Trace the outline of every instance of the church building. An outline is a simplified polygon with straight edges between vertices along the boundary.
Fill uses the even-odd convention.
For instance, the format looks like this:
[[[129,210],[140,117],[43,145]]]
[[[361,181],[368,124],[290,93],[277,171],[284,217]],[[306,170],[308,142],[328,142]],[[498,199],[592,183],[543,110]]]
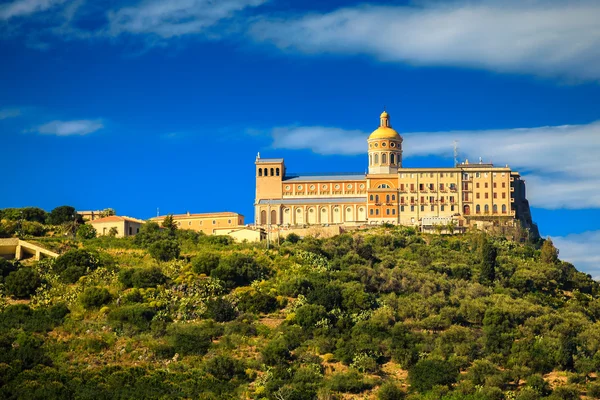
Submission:
[[[532,222],[525,194],[525,185],[519,174],[508,167],[497,167],[490,163],[471,164],[467,161],[450,168],[404,168],[402,159],[403,139],[399,133],[392,128],[389,115],[385,110],[380,116],[379,127],[367,138],[368,173],[295,174],[288,172],[283,158],[256,158],[256,178],[255,223],[259,226],[280,226],[333,225],[356,226],[387,223],[407,225],[446,224],[452,221],[458,225],[467,226],[475,223],[501,225],[513,225],[518,219],[526,226]]]

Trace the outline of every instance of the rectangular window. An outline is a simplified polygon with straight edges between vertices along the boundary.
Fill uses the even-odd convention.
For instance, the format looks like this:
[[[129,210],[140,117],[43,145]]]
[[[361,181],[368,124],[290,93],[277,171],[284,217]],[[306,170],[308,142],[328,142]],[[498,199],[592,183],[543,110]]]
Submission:
[[[392,215],[395,215],[396,214],[396,210],[394,209],[392,209]]]
[[[212,223],[214,226],[216,224],[216,220],[213,220]]]
[[[434,176],[434,174],[432,173],[430,173],[430,178],[433,178]]]
[[[414,184],[410,184],[410,190],[413,191],[414,191]]]
[[[395,195],[392,195],[392,201],[395,201],[396,200]]]
[[[424,189],[424,184],[421,183],[419,186],[419,190],[423,191]]]
[[[403,191],[404,191],[404,184],[401,184],[400,186],[400,190]]]
[[[411,212],[414,212],[415,211],[415,207],[413,206],[411,206]]]
[[[190,220],[188,223],[188,226],[191,226],[192,224],[192,223]]]
[[[440,206],[440,211],[444,212],[445,210],[445,206],[443,205]]]
[[[429,185],[429,188],[432,192],[434,189],[434,184],[433,183]]]
[[[488,184],[489,183],[485,182],[485,188],[488,188]]]
[[[373,195],[370,195],[370,201],[373,201],[374,198]]]
[[[411,203],[414,203],[415,202],[415,198],[411,196]]]
[[[450,202],[453,203],[454,201],[454,196],[450,196]]]
[[[480,193],[476,193],[476,199],[479,199],[480,197]]]
[[[502,188],[505,188],[506,187],[506,183],[504,182],[502,182]]]
[[[495,181],[493,184],[494,189],[495,188],[497,188],[497,184]]]
[[[493,194],[493,198],[496,199],[497,199],[497,194],[495,191]]]
[[[425,200],[424,196],[421,196],[420,201],[422,203],[426,202],[425,201]]]
[[[440,185],[440,190],[443,191],[444,189],[444,185],[442,182]]]
[[[488,199],[489,198],[489,194],[487,193],[485,193],[485,199]]]
[[[401,178],[404,178],[404,173],[401,173]]]
[[[386,209],[386,215],[390,215],[390,209]]]
[[[455,211],[455,206],[453,205],[451,205],[451,210],[452,212]]]
[[[424,209],[424,205],[421,205],[421,210],[423,213]]]
[[[431,205],[431,211],[433,212],[435,210],[435,206],[433,205]]]
[[[406,211],[404,210],[404,206],[403,204],[400,208],[400,211],[402,212]]]
[[[374,214],[374,210],[372,209],[370,209],[370,215],[373,215]]]
[[[377,216],[378,214],[379,216],[379,209],[377,209],[375,211]]]
[[[480,187],[480,183],[478,181],[476,184],[476,188],[479,188]]]
[[[432,196],[429,197],[429,202],[432,203],[435,201],[435,198]]]
[[[130,236],[134,233],[131,232],[133,231],[131,226],[128,227],[129,234]]]
[[[502,193],[502,198],[505,199],[506,197],[506,193]]]

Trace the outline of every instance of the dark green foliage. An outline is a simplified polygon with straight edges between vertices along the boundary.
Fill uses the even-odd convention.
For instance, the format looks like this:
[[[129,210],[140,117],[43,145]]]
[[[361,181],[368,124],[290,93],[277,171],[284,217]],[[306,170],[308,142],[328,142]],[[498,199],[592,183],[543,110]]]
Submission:
[[[214,269],[210,272],[211,277],[221,280],[228,287],[233,287],[246,285],[259,278],[265,276],[267,272],[265,268],[258,264],[252,256],[236,253],[220,259],[218,267]]]
[[[496,277],[496,264],[497,250],[493,244],[486,240],[483,245],[481,249],[481,270],[479,279],[480,283],[485,284],[491,284],[495,281]]]
[[[22,304],[8,305],[0,314],[0,332],[13,329],[18,329],[31,332],[46,332],[61,324],[66,316],[69,312],[68,308],[62,302],[49,308],[43,308],[31,309],[28,305]]]
[[[59,275],[64,282],[69,283],[74,283],[82,276],[99,267],[101,263],[98,253],[81,249],[77,249],[73,250],[70,250],[56,259],[53,266],[54,271]]]
[[[22,208],[6,208],[0,210],[0,220],[3,219],[18,221],[21,220],[31,222],[36,222],[42,224],[46,222],[47,214],[44,210],[36,207],[26,207]]]
[[[579,391],[576,386],[568,385],[560,386],[554,389],[553,393],[550,397],[551,400],[580,400],[580,395]]]
[[[391,381],[387,381],[378,389],[377,394],[377,398],[380,400],[401,400],[405,398],[405,393],[400,389],[398,385]]]
[[[530,375],[526,381],[526,385],[541,396],[545,396],[549,394],[551,390],[549,383],[543,379],[542,375]]]
[[[325,307],[319,305],[307,304],[300,307],[296,310],[295,321],[301,326],[305,329],[313,329],[318,322],[323,319],[327,317],[327,313]]]
[[[4,280],[10,273],[15,271],[19,268],[19,264],[18,261],[10,261],[0,257],[0,283],[4,282]]]
[[[134,243],[139,246],[147,248],[152,244],[160,240],[166,239],[169,237],[167,231],[161,229],[157,223],[151,221],[142,225],[139,232],[135,235],[134,239]]]
[[[409,371],[409,381],[412,388],[419,392],[424,393],[430,390],[435,386],[449,386],[456,382],[459,372],[457,368],[454,365],[447,361],[431,359],[433,360],[421,360],[414,365]]]
[[[78,221],[78,224],[82,222],[80,215],[76,214],[75,208],[70,206],[60,206],[53,209],[49,214],[47,218],[47,223],[51,225],[59,225],[68,222]]]
[[[552,240],[548,238],[544,242],[541,249],[541,253],[540,258],[543,263],[548,264],[555,264],[558,260],[558,256],[559,252],[553,244]]]
[[[199,274],[204,274],[208,275],[219,265],[220,257],[218,253],[205,252],[199,255],[192,260],[192,267],[194,271]]]
[[[263,362],[267,365],[274,366],[284,366],[292,360],[292,355],[288,344],[285,340],[281,338],[270,340],[262,351],[261,354]]]
[[[274,311],[278,309],[279,307],[277,300],[275,297],[265,293],[253,291],[247,291],[240,294],[238,305],[238,309],[243,312],[260,313],[269,313]]]
[[[390,354],[393,359],[400,364],[403,368],[407,369],[417,361],[418,355],[415,347],[416,339],[407,327],[401,323],[396,323],[390,332],[391,343],[390,344]]]
[[[106,288],[94,287],[88,287],[83,292],[80,297],[81,302],[85,308],[97,308],[110,302],[112,298],[111,294],[109,292]]]
[[[167,215],[163,220],[161,226],[171,233],[174,234],[177,229],[177,224],[174,220],[172,215]]]
[[[38,273],[31,268],[23,267],[15,271],[9,273],[5,280],[5,288],[7,293],[12,296],[19,299],[29,298],[31,295],[35,294],[36,289],[40,286],[41,282]]]
[[[180,248],[179,244],[176,240],[168,239],[163,239],[165,240],[160,240],[153,243],[148,247],[148,251],[151,256],[158,261],[169,261],[178,258],[180,253]]]
[[[96,237],[97,233],[95,229],[92,225],[88,224],[83,224],[83,225],[78,226],[76,236],[81,240],[87,240],[92,239]]]
[[[300,238],[297,234],[293,233],[291,233],[286,236],[285,241],[286,241],[293,244],[297,243],[300,239]]]
[[[135,287],[136,288],[145,288],[154,287],[163,284],[167,281],[167,277],[164,275],[159,267],[149,267],[147,268],[133,268],[121,270],[119,273],[119,281],[127,288]]]
[[[204,365],[204,370],[220,381],[229,381],[235,378],[244,378],[244,367],[241,362],[231,357],[223,355],[218,355],[207,360]]]
[[[134,304],[136,305],[126,305],[113,310],[108,315],[108,320],[116,326],[120,328],[133,328],[137,330],[146,330],[150,329],[152,319],[155,315],[155,311],[149,307],[142,305]]]
[[[207,309],[204,317],[213,319],[217,322],[226,322],[231,321],[236,318],[237,312],[234,306],[230,302],[223,298],[219,298],[212,300],[208,301],[206,305]]]
[[[372,384],[366,382],[360,373],[356,371],[350,371],[345,373],[337,373],[332,375],[328,383],[329,387],[333,390],[338,392],[358,394],[372,387]]]
[[[174,324],[169,327],[167,333],[171,343],[176,352],[184,356],[191,355],[204,355],[208,350],[213,340],[222,334],[222,328],[210,323],[205,323],[201,324]]]

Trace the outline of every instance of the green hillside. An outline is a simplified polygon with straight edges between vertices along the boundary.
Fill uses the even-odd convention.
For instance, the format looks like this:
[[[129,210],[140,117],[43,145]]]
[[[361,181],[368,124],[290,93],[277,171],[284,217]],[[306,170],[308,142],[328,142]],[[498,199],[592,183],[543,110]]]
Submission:
[[[550,241],[540,244],[517,243],[477,232],[452,236],[428,236],[403,227],[381,227],[326,239],[290,237],[267,250],[263,245],[233,244],[228,237],[206,236],[148,223],[135,239],[100,238],[84,240],[41,238],[36,242],[64,253],[59,259],[20,264],[0,260],[2,272],[0,327],[0,398],[15,399],[241,399],[336,399],[359,398],[400,399],[553,399],[600,398],[600,383],[596,383],[596,372],[600,364],[600,286],[588,276],[560,259]]]

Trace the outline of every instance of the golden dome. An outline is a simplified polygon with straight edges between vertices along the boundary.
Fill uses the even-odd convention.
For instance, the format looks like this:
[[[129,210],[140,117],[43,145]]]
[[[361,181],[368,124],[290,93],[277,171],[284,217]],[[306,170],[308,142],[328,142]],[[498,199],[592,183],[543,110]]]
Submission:
[[[371,133],[368,140],[377,139],[381,139],[402,140],[401,136],[391,127],[389,115],[384,109],[380,116],[380,125],[378,129]]]
[[[377,139],[384,139],[401,140],[401,138],[397,131],[389,127],[384,126],[380,126],[380,127],[371,133],[368,140]]]

